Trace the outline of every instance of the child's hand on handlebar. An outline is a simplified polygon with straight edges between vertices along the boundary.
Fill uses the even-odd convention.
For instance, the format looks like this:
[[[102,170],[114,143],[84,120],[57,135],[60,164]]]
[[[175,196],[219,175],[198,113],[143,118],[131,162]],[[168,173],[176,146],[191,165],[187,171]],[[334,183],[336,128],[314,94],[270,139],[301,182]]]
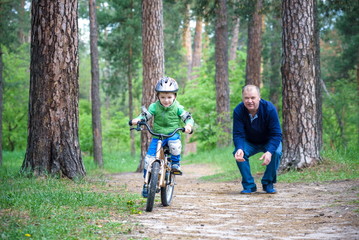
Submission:
[[[139,121],[140,123],[141,119],[133,119],[131,122],[132,125],[134,125],[138,124]]]
[[[185,133],[191,133],[192,131],[192,126],[190,124],[186,124],[188,125],[185,125]]]

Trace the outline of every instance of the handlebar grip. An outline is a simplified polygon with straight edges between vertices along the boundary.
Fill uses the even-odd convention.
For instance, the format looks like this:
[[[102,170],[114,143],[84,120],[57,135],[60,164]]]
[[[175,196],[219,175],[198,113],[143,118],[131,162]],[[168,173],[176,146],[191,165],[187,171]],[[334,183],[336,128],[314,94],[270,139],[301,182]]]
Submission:
[[[128,124],[130,125],[128,126],[132,126],[132,120],[129,120]]]

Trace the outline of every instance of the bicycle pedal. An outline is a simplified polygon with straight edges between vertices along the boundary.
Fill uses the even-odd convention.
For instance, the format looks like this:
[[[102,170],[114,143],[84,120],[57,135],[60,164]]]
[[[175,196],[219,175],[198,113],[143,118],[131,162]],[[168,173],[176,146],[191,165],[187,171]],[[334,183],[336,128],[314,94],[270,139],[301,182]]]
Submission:
[[[181,171],[176,170],[171,172],[175,175],[182,175],[182,171]]]

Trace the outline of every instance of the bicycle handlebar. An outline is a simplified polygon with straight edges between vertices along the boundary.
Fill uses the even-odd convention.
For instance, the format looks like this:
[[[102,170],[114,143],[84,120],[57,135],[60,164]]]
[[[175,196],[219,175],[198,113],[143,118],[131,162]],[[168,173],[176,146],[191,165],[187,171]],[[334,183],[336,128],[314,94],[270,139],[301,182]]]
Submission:
[[[185,132],[185,128],[178,128],[174,130],[171,134],[162,134],[153,132],[152,130],[145,120],[142,120],[137,123],[137,127],[135,128],[130,128],[130,130],[135,130],[139,131],[144,130],[139,126],[146,126],[147,130],[154,136],[156,136],[160,138],[160,139],[169,138],[173,136],[179,131]],[[132,126],[132,122],[130,119],[129,125]]]

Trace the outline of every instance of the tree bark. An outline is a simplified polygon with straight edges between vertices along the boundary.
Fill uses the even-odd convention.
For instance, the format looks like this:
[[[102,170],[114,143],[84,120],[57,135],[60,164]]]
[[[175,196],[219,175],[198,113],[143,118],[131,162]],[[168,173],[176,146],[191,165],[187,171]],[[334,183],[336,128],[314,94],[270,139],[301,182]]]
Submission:
[[[202,19],[201,17],[197,17],[196,22],[195,31],[194,42],[194,46],[192,58],[192,74],[191,79],[196,78],[196,74],[192,75],[198,70],[195,68],[199,68],[201,66],[202,48],[202,34],[203,24]]]
[[[233,22],[232,35],[230,47],[229,56],[229,61],[234,61],[236,58],[237,49],[238,45],[239,31],[240,24],[240,20],[239,16],[235,16],[233,19]]]
[[[257,0],[256,3],[254,12],[251,17],[248,26],[248,43],[247,50],[246,73],[246,84],[251,84],[256,86],[261,87],[261,53],[262,47],[261,43],[262,31],[262,21],[263,15],[261,14],[262,6],[262,0]]]
[[[228,68],[228,41],[227,18],[227,13],[226,0],[219,0],[216,10],[215,44],[216,72],[216,108],[218,116],[218,122],[222,129],[224,133],[228,133],[228,136],[231,132],[229,124],[230,120],[229,109],[229,91]],[[230,137],[225,136],[218,141],[219,146],[225,146],[229,143]]]
[[[319,79],[319,72],[316,65],[318,51],[317,50],[314,16],[314,0],[292,0],[292,1],[282,1],[283,20],[283,40],[282,38],[283,48],[282,77],[283,87],[283,121],[284,143],[283,156],[280,169],[282,170],[304,168],[315,164],[321,160],[320,151],[321,144],[317,133],[321,128],[319,120],[318,102],[320,99],[317,80]]]
[[[3,61],[2,54],[3,56],[2,47],[0,43],[0,166],[2,166],[3,160],[2,148],[3,138],[3,129],[2,125],[3,115]]]
[[[270,64],[269,87],[269,92],[270,100],[277,108],[277,109],[279,113],[279,108],[281,89],[281,76],[280,72],[281,56],[281,46],[280,37],[278,34],[278,38],[274,37],[271,38],[270,47],[270,53],[269,60]],[[274,16],[271,22],[272,24],[272,31],[275,33],[279,33],[281,30],[281,25],[280,18]]]
[[[77,17],[78,4],[76,0],[64,3],[60,1],[39,0],[32,2],[31,36],[31,57],[29,111],[27,152],[22,167],[22,171],[32,173],[36,176],[43,176],[47,174],[65,176],[71,179],[84,176],[85,171],[80,152],[78,133],[78,99],[79,95],[78,74],[78,28]]]
[[[156,100],[155,87],[156,82],[164,75],[164,55],[163,32],[163,9],[162,0],[156,0],[150,1],[142,0],[142,35],[143,57],[143,82],[142,101],[142,105],[147,107]],[[141,131],[141,160],[136,172],[139,172],[143,170],[144,164],[143,160],[147,152],[147,150],[151,140],[151,135],[146,131]]]
[[[129,112],[129,119],[133,119],[134,118],[133,113],[133,92],[132,73],[132,60],[133,58],[132,45],[130,45],[129,50],[128,69],[127,73],[128,81],[128,88]],[[135,156],[136,149],[135,146],[135,135],[134,131],[130,131],[131,152],[131,156]]]
[[[99,71],[98,56],[98,38],[97,29],[96,6],[96,0],[89,0],[89,6],[90,28],[90,40],[91,62],[91,73],[92,79],[91,83],[92,117],[93,145],[94,155],[94,160],[95,164],[101,168],[103,168],[102,145],[102,135],[101,112],[100,87]]]
[[[191,38],[190,19],[190,5],[188,4],[186,4],[186,9],[183,26],[182,41],[182,45],[185,50],[185,60],[187,67],[187,81],[190,77],[190,76],[192,69],[192,49]],[[185,83],[183,85],[185,88]]]

